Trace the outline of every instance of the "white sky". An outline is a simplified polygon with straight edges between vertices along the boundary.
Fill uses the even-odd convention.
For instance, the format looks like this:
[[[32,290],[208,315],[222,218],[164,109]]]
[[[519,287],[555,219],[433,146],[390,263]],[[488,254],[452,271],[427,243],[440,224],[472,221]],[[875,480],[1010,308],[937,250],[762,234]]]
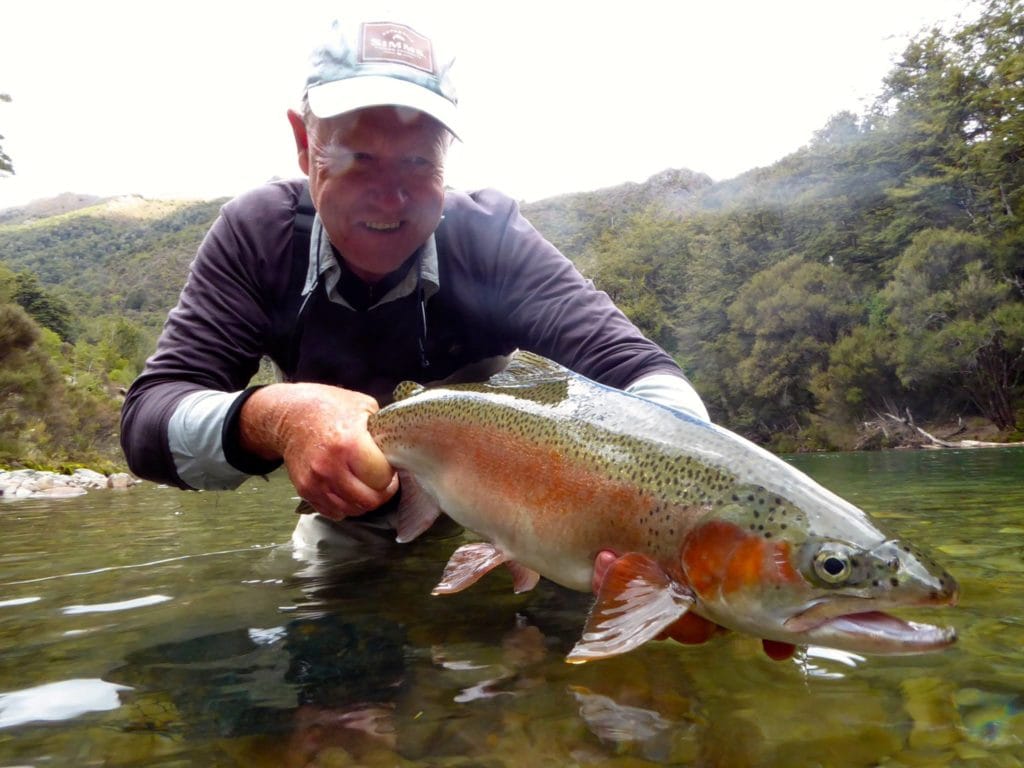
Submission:
[[[690,168],[720,180],[771,163],[803,146],[831,115],[845,108],[861,114],[910,38],[936,23],[951,21],[968,6],[967,0],[675,0],[456,2],[413,3],[420,15],[429,8],[432,31],[442,30],[458,50],[457,85],[466,131],[449,158],[448,182],[463,189],[490,185],[524,200],[642,180],[666,168]],[[100,195],[139,194],[153,198],[235,195],[272,177],[298,175],[286,110],[299,102],[308,50],[325,28],[322,21],[352,6],[352,2],[180,0],[156,4],[145,0],[15,0],[0,10],[0,90],[14,100],[0,105],[0,144],[15,163],[16,176],[0,179],[0,209],[66,191]]]

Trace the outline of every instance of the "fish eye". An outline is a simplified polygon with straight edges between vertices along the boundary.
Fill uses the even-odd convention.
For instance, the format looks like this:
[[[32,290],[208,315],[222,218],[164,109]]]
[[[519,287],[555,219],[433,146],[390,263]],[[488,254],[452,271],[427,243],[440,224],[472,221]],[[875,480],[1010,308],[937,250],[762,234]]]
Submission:
[[[836,584],[843,582],[850,576],[852,569],[850,558],[845,552],[825,549],[819,552],[814,561],[814,568],[817,576],[827,583]]]

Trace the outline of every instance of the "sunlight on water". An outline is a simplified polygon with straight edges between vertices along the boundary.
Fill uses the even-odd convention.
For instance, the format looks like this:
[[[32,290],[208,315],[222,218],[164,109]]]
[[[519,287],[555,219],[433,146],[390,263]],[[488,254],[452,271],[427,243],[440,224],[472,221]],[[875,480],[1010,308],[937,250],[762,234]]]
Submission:
[[[961,638],[953,649],[936,655],[877,658],[811,646],[784,663],[769,661],[755,639],[729,633],[700,647],[654,642],[621,657],[576,667],[562,661],[581,631],[590,598],[543,582],[532,594],[515,596],[508,575],[495,573],[462,594],[435,599],[428,595],[457,540],[442,539],[368,548],[346,562],[291,550],[294,493],[284,476],[248,484],[237,492],[189,494],[148,485],[126,491],[97,491],[72,499],[0,502],[0,765],[207,766],[357,765],[446,766],[1018,766],[1024,763],[1024,456],[1020,449],[800,456],[791,461],[907,538],[933,551],[961,582],[962,602],[953,610],[904,612],[906,619],[955,624]]]
[[[50,683],[23,690],[0,694],[0,729],[37,721],[52,721],[72,719],[88,712],[112,710],[121,707],[117,692],[131,689],[96,679],[78,679]]]

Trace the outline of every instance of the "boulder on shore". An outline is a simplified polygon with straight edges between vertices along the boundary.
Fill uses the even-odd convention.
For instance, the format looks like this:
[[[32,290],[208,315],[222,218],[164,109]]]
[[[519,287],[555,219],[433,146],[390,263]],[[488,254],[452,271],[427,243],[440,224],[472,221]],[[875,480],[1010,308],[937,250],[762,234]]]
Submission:
[[[140,481],[125,473],[115,473],[109,477],[93,470],[79,469],[70,475],[39,470],[23,469],[10,471],[0,471],[0,498],[7,499],[40,498],[61,498],[81,495],[92,489],[127,488]]]

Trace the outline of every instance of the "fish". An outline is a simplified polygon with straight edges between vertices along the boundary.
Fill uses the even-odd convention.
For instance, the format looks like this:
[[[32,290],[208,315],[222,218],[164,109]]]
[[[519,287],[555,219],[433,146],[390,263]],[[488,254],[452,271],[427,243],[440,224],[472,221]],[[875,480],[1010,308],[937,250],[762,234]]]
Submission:
[[[394,401],[369,417],[368,431],[402,480],[396,525],[398,542],[413,541],[444,513],[476,537],[452,553],[433,595],[460,593],[500,565],[510,569],[515,592],[529,591],[542,577],[573,590],[591,592],[596,555],[607,550],[617,554],[600,584],[580,637],[566,658],[574,664],[625,654],[649,641],[672,636],[683,639],[697,623],[760,637],[767,649],[815,645],[864,654],[913,654],[940,650],[956,642],[956,629],[907,621],[888,613],[891,609],[955,606],[959,591],[956,579],[921,549],[888,534],[866,513],[775,455],[727,429],[689,414],[595,382],[533,352],[518,350],[505,368],[483,382],[433,386],[404,382],[396,388]]]

